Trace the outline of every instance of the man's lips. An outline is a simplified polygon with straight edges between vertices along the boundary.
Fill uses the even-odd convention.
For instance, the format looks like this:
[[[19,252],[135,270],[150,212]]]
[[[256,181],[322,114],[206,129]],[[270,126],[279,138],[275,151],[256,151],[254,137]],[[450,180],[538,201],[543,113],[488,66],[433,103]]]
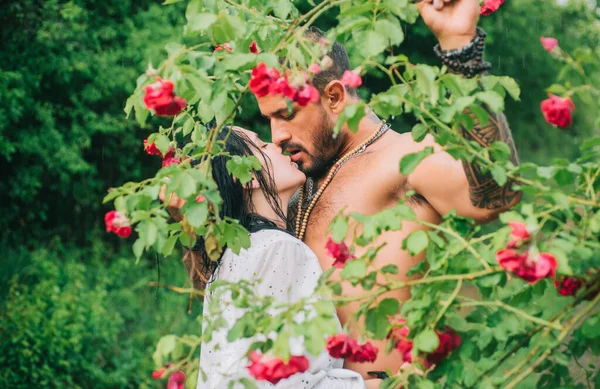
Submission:
[[[301,154],[302,152],[298,150],[296,150],[291,152],[290,153],[290,157],[293,162],[298,162],[301,158]]]

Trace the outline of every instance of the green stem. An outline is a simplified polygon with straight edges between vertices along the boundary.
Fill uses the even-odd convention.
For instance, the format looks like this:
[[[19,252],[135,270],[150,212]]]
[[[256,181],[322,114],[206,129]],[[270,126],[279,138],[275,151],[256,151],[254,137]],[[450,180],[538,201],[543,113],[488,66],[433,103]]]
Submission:
[[[600,302],[600,293],[591,302],[571,319],[558,336],[556,344],[554,347],[549,347],[533,364],[505,386],[504,389],[511,389],[513,388],[530,374],[540,365],[546,360],[553,350],[555,348],[569,335],[571,331],[578,321],[593,310]]]
[[[453,292],[448,300],[447,300],[434,321],[432,326],[434,329],[436,325],[443,316],[457,296],[461,289],[463,281],[462,279],[461,279],[457,281],[457,284]]]
[[[512,312],[521,317],[529,321],[548,327],[558,330],[562,330],[563,327],[557,322],[550,322],[546,320],[530,315],[523,311],[514,307],[497,300],[493,301],[480,301],[466,302],[459,304],[464,307],[475,306],[494,306],[499,307]]]

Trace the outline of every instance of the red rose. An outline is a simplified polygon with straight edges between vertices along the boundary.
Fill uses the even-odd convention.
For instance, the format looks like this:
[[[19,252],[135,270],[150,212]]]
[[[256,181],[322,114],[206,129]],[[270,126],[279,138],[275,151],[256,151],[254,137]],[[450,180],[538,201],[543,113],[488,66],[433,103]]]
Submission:
[[[461,339],[459,335],[450,328],[447,328],[445,332],[440,333],[436,332],[438,336],[439,342],[439,346],[431,353],[427,355],[425,363],[426,366],[430,366],[438,363],[449,355],[451,352],[459,347],[461,343]]]
[[[578,290],[582,287],[584,283],[582,279],[571,277],[562,277],[559,279],[555,280],[554,284],[557,289],[559,294],[563,296],[572,296],[576,294]]]
[[[182,161],[178,158],[172,157],[167,158],[163,159],[162,164],[162,168],[175,164],[178,164]]]
[[[301,106],[305,106],[310,103],[314,103],[318,101],[320,97],[318,90],[313,86],[309,84],[306,84],[299,89],[295,95],[293,99],[296,102]]]
[[[254,54],[258,54],[258,50],[256,41],[253,41],[249,46],[250,52]]]
[[[317,73],[318,75],[321,71],[321,68],[319,64],[311,64],[308,69],[308,71],[316,75]]]
[[[173,83],[168,80],[163,80],[157,76],[157,82],[145,87],[145,95],[143,99],[147,109],[153,110],[157,116],[173,116],[179,113],[187,104],[185,99],[174,95],[173,91],[174,87]]]
[[[406,321],[405,319],[400,318],[390,320],[396,325],[401,325],[401,327],[397,326],[393,327],[387,337],[396,341],[395,349],[402,354],[403,362],[412,362],[412,352],[413,342],[407,339],[410,332],[409,328],[405,325]]]
[[[277,94],[281,94],[289,99],[293,99],[296,94],[296,90],[293,86],[289,84],[287,77],[281,77],[270,84],[269,89],[269,94],[275,95]]]
[[[540,37],[540,41],[545,50],[549,52],[553,51],[559,44],[557,39],[556,38],[548,37]]]
[[[170,375],[169,378],[167,385],[167,389],[184,389],[185,385],[186,376],[183,372],[178,370]]]
[[[219,51],[225,50],[229,52],[232,52],[232,50],[228,43],[225,43],[221,45],[217,45],[214,50],[214,52]]]
[[[347,358],[357,352],[359,347],[357,342],[344,333],[340,333],[329,337],[327,340],[327,344],[326,348],[330,355],[335,358]]]
[[[125,238],[129,237],[132,231],[129,220],[126,215],[120,212],[114,210],[106,213],[105,216],[105,224],[106,232],[112,232],[116,234],[121,237]]]
[[[277,81],[280,77],[279,72],[274,68],[268,68],[262,61],[252,70],[251,77],[249,84],[250,89],[257,97],[261,97],[266,96],[269,92],[270,86],[273,82]]]
[[[158,155],[162,156],[161,152],[157,148],[155,143],[148,145],[148,139],[146,139],[142,142],[144,143],[144,148],[147,154],[150,155]],[[169,148],[167,152],[163,158],[169,158],[173,156],[174,152],[172,148]]]
[[[483,5],[480,6],[480,14],[486,16],[498,10],[502,4],[503,4],[504,0],[485,0]]]
[[[569,127],[572,123],[572,114],[575,110],[575,106],[570,97],[564,98],[549,94],[549,98],[541,102],[541,109],[546,121],[552,125],[563,129]]]
[[[535,259],[531,259],[528,252],[521,254],[515,250],[509,248],[498,251],[496,256],[498,262],[502,268],[512,272],[519,277],[530,283],[535,283],[543,278],[550,277],[554,277],[557,266],[556,260],[554,256],[548,253],[539,253]]]
[[[350,252],[348,248],[344,242],[337,243],[333,241],[332,237],[329,237],[325,246],[327,254],[331,257],[335,259],[333,265],[339,268],[343,268],[346,262],[350,259],[355,258]]]
[[[263,360],[264,356],[256,351],[251,351],[248,355],[251,364],[248,366],[249,372],[256,380],[262,380],[267,381],[275,385],[281,380],[289,377],[294,374],[303,372],[307,370],[309,366],[309,362],[307,358],[303,356],[291,356],[288,362],[284,363],[280,358],[274,358]]]
[[[166,371],[166,369],[164,368],[160,368],[159,370],[153,371],[151,375],[152,379],[157,380],[162,378]]]
[[[349,70],[346,70],[343,75],[341,79],[342,83],[350,88],[356,88],[362,85],[362,80],[359,74]]]
[[[352,362],[364,363],[365,362],[372,362],[376,361],[378,349],[371,344],[369,341],[364,344],[358,346],[358,350],[348,357],[348,360]]]
[[[516,222],[509,222],[508,224],[511,228],[510,234],[512,239],[507,243],[507,248],[515,248],[521,245],[522,241],[527,241],[531,236],[528,230],[527,231],[527,227],[524,223]]]

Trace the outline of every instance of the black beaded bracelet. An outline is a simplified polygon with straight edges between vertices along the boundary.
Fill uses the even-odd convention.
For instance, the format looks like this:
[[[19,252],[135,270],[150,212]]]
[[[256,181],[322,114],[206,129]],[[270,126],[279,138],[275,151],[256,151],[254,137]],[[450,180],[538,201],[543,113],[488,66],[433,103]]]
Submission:
[[[485,41],[486,33],[478,27],[476,35],[467,45],[459,49],[447,50],[442,50],[438,43],[434,48],[434,52],[438,58],[440,58],[443,64],[448,67],[451,72],[459,73],[469,78],[471,78],[481,73],[491,69],[491,64],[483,60],[483,53],[485,45]]]

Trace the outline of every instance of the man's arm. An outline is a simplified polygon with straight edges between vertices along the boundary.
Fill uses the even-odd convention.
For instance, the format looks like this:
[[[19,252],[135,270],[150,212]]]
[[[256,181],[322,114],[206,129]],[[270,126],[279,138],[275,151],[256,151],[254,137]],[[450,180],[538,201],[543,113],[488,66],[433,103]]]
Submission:
[[[513,190],[514,180],[508,179],[506,184],[501,186],[496,183],[489,171],[484,172],[481,166],[476,162],[456,161],[439,146],[434,142],[433,137],[429,136],[422,142],[413,144],[413,152],[428,146],[434,147],[435,153],[421,162],[408,178],[408,187],[421,194],[436,211],[443,216],[452,210],[456,210],[459,215],[472,218],[479,222],[487,222],[492,220],[500,213],[511,207],[519,201],[520,193]],[[490,113],[490,121],[485,127],[477,123],[472,130],[462,129],[462,134],[466,139],[475,141],[483,147],[487,147],[496,141],[502,141],[508,144],[511,151],[511,161],[517,166],[518,159],[511,133],[504,115]]]
[[[481,209],[485,209],[493,211],[498,210],[503,210],[512,205],[520,198],[520,192],[514,191],[512,187],[515,181],[509,178],[504,186],[499,186],[493,178],[489,171],[484,173],[479,165],[474,162],[463,161],[462,163],[469,186],[469,197],[473,206]],[[509,146],[511,153],[510,158],[512,162],[516,167],[519,163],[512,135],[504,113],[496,114],[489,112],[490,120],[487,126],[480,126],[473,115],[469,115],[476,120],[476,124],[472,131],[462,128],[461,133],[468,140],[475,141],[484,148],[496,141],[503,141]]]

